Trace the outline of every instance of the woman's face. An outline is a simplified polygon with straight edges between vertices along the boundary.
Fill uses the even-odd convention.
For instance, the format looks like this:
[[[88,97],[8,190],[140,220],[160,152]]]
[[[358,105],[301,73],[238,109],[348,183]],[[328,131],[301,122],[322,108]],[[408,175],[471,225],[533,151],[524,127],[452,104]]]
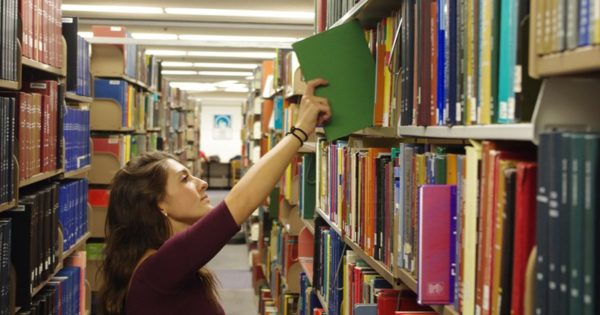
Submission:
[[[168,178],[166,188],[166,194],[164,200],[159,202],[159,206],[168,216],[172,220],[190,225],[208,213],[213,207],[210,202],[206,193],[208,186],[206,182],[196,177],[192,176],[187,168],[175,160],[167,159]]]

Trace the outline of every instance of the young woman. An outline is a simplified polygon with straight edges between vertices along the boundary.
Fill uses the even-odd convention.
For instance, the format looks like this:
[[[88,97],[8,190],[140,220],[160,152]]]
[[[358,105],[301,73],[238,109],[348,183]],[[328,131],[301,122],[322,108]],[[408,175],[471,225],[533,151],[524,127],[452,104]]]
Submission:
[[[240,224],[263,202],[278,180],[308,134],[313,132],[316,125],[329,119],[331,114],[327,100],[313,95],[315,88],[328,83],[321,78],[308,82],[300,107],[298,119],[294,130],[286,135],[277,145],[251,167],[220,204],[213,208],[207,196],[207,183],[195,177],[171,155],[158,152],[145,154],[130,162],[115,175],[111,189],[106,224],[107,235],[103,271],[103,285],[100,291],[100,305],[104,314],[225,314],[218,301],[214,277],[204,267],[240,228]]]

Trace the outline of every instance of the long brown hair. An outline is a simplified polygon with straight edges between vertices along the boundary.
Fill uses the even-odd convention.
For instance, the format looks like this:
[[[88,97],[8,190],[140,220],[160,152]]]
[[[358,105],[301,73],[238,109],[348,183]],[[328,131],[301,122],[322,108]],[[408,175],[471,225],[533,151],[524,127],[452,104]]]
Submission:
[[[165,197],[168,174],[168,159],[179,160],[175,157],[166,153],[157,151],[145,153],[131,161],[114,176],[110,193],[105,229],[106,235],[106,245],[104,251],[104,258],[101,270],[103,283],[99,291],[100,305],[103,314],[108,315],[125,313],[124,307],[130,280],[136,266],[145,253],[151,249],[158,249],[172,235],[172,229],[168,219],[162,214],[158,204]],[[214,276],[203,267],[198,274],[199,278],[205,289],[209,298],[213,303],[217,302],[216,282]]]

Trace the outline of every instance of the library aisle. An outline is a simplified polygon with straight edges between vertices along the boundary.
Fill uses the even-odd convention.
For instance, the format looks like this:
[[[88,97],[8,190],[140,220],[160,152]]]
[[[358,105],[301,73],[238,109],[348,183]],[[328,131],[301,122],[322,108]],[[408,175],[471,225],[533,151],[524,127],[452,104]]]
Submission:
[[[240,244],[236,241],[237,237],[234,237],[231,242],[227,245],[209,262],[207,266],[215,275],[220,283],[219,292],[221,303],[227,315],[237,315],[248,314],[248,310],[255,310],[257,306],[251,282],[251,275],[248,262],[248,248],[246,244]],[[229,190],[209,190],[208,194],[212,204],[216,206],[225,196]]]

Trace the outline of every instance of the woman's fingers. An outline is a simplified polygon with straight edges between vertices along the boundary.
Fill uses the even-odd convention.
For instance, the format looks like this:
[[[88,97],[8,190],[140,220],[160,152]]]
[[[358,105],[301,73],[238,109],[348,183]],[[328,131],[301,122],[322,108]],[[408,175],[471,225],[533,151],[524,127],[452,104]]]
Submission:
[[[327,82],[326,80],[319,78],[308,81],[307,83],[304,94],[306,96],[313,96],[314,94],[315,89],[319,86],[328,84],[328,80]]]

